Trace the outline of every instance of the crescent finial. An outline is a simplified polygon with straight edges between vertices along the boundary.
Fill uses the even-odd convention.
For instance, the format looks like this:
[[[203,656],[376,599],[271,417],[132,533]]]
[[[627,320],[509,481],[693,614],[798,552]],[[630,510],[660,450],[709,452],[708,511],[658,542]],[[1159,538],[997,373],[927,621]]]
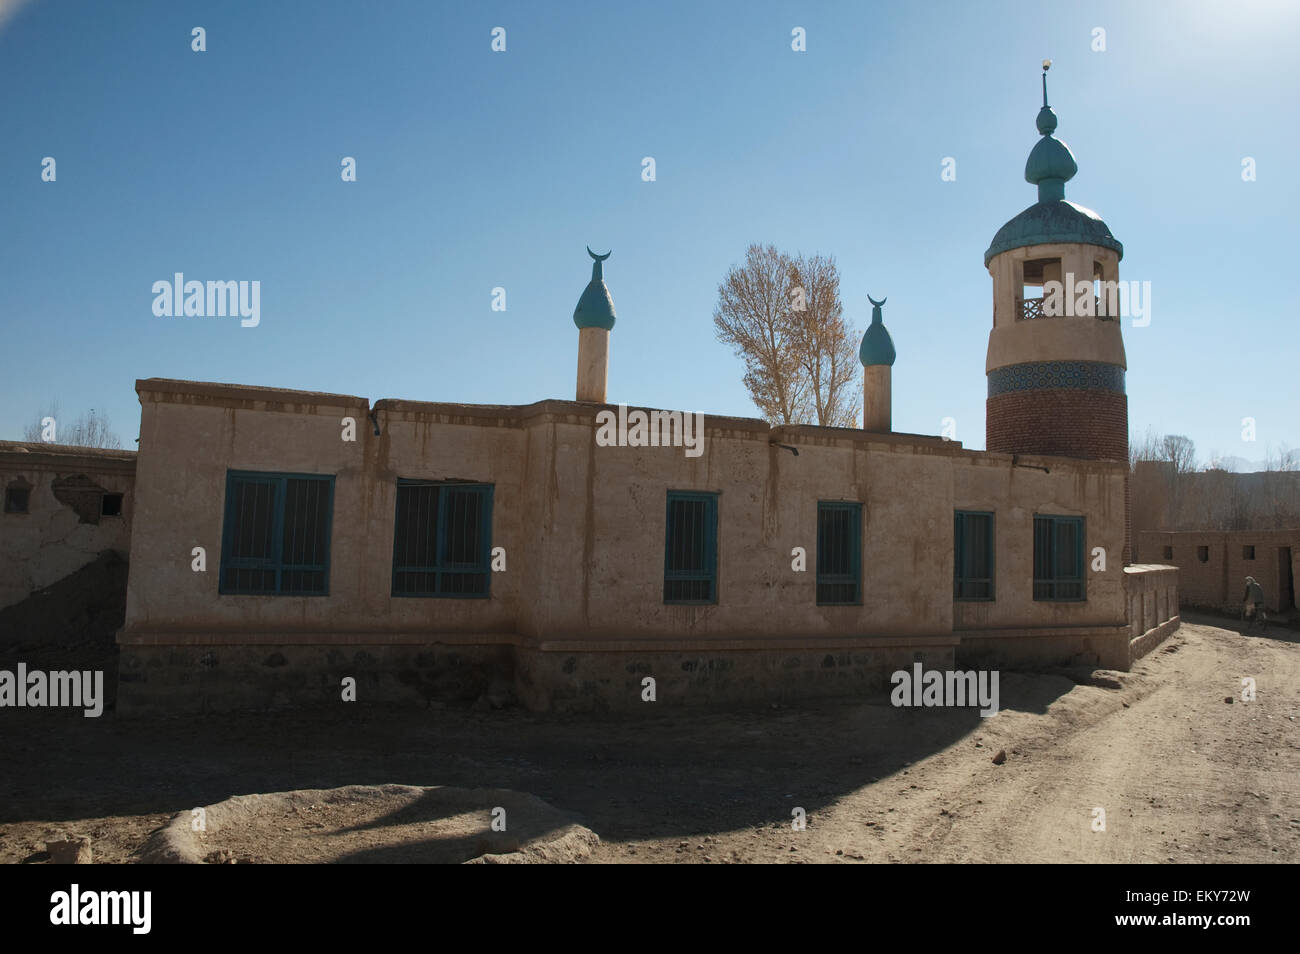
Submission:
[[[587,249],[589,256],[595,261],[602,262],[612,255],[612,250],[603,255],[599,255],[593,252],[588,245]]]
[[[882,307],[887,300],[887,298],[879,301],[874,300],[868,293],[868,298],[871,304],[876,307]]]

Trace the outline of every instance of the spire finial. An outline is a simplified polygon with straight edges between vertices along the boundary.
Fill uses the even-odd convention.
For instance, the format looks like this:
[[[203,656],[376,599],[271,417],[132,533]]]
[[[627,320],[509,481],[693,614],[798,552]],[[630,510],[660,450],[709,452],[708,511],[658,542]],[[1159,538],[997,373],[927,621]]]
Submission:
[[[612,249],[608,252],[602,255],[593,252],[588,245],[587,250],[589,255],[593,260],[592,281],[603,280],[603,270],[602,263],[612,255]]]
[[[1043,104],[1036,118],[1036,126],[1041,135],[1048,136],[1057,128],[1057,117],[1048,104],[1046,81],[1046,76],[1052,61],[1048,59],[1043,59],[1042,76]]]
[[[868,300],[873,305],[872,320],[872,324],[879,324],[883,322],[882,313],[882,308],[887,300],[887,297],[877,301],[868,294]]]
[[[1078,167],[1069,149],[1052,135],[1057,127],[1057,116],[1048,104],[1046,86],[1046,75],[1052,60],[1045,59],[1042,64],[1043,105],[1036,116],[1036,125],[1042,138],[1031,151],[1026,167],[1025,180],[1038,185],[1039,202],[1064,200],[1064,184],[1077,173]]]

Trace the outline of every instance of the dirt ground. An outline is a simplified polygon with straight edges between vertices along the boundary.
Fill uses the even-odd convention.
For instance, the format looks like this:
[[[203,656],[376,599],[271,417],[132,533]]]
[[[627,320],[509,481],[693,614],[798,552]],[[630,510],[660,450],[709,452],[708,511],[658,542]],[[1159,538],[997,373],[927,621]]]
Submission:
[[[201,826],[192,813],[180,813],[146,845],[142,858],[160,863],[457,864],[473,860],[488,863],[572,862],[586,857],[598,842],[597,836],[545,802],[530,795],[502,789],[470,789],[446,786],[422,787],[389,784],[237,796],[205,808]]]
[[[43,863],[45,838],[61,831],[89,835],[97,862],[132,862],[148,836],[175,813],[240,794],[384,783],[504,788],[531,793],[580,818],[603,839],[590,862],[1295,862],[1300,860],[1300,639],[1288,629],[1248,638],[1214,617],[1195,617],[1129,673],[1001,674],[1001,713],[985,720],[972,710],[894,709],[885,700],[808,704],[723,712],[646,707],[645,714],[605,717],[352,706],[320,711],[135,720],[44,710],[6,709],[0,716],[0,863]],[[44,669],[68,662],[29,653],[18,658]],[[1256,700],[1242,701],[1244,677],[1255,679]],[[807,814],[806,831],[791,827],[796,808]]]

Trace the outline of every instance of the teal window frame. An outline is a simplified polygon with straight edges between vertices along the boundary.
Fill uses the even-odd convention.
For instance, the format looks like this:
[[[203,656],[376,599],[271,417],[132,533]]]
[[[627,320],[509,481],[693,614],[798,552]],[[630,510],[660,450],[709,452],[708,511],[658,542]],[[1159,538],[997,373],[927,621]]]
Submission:
[[[717,569],[718,557],[718,492],[700,492],[668,491],[666,509],[663,603],[674,605],[715,605],[718,601]],[[707,598],[680,595],[692,588],[698,592],[702,583],[707,587]],[[684,505],[675,511],[674,504],[701,504],[703,510],[690,513]]]
[[[218,593],[222,595],[262,595],[312,597],[329,595],[329,579],[335,476],[331,475],[227,470]],[[317,517],[323,507],[321,559],[313,562],[286,562],[285,547],[287,530],[291,551],[296,545],[298,528],[296,519],[287,527],[285,514],[289,481],[307,481],[319,484],[325,495],[323,502],[318,500]],[[268,534],[269,552],[263,556],[240,556],[235,552],[243,535],[246,513],[240,510],[249,487],[264,489],[269,495],[270,525],[263,530]],[[230,574],[241,570],[253,573],[273,573],[273,585],[258,587],[229,581]],[[285,574],[321,573],[320,588],[292,587]],[[258,530],[256,523],[247,530],[254,536]],[[311,529],[303,526],[304,533]]]
[[[1035,514],[1033,532],[1033,597],[1035,601],[1070,602],[1086,601],[1086,520],[1081,516]],[[1074,544],[1071,548],[1062,538],[1065,526],[1073,527]],[[1072,563],[1076,571],[1072,576],[1067,566]]]
[[[491,599],[491,577],[492,525],[494,485],[459,481],[439,481],[412,479],[398,479],[395,499],[391,597],[403,598]],[[401,554],[402,491],[416,488],[437,488],[437,511],[433,521],[426,523],[424,546],[433,548],[434,563],[408,563],[409,555]],[[478,534],[478,559],[471,561],[457,561],[449,551],[455,549],[448,537],[452,522],[448,517],[448,508],[453,496],[448,490],[477,497],[479,509]],[[454,589],[448,584],[451,578],[480,577],[483,592],[470,592]],[[398,589],[402,575],[432,577],[433,588]],[[417,517],[416,528],[421,524]]]
[[[816,602],[819,606],[849,606],[862,605],[862,567],[861,560],[862,506],[861,502],[831,501],[819,501],[817,505]],[[840,537],[829,539],[826,531],[833,514],[848,514],[849,531]],[[845,586],[853,588],[850,598],[837,598]],[[829,563],[835,569],[826,569]]]
[[[996,513],[989,511],[955,510],[954,515],[954,600],[961,602],[996,602]],[[967,523],[976,520],[987,520],[985,560],[987,564],[988,577],[971,575],[967,557],[974,555],[967,548],[976,537]],[[975,595],[983,586],[988,590],[982,595]]]

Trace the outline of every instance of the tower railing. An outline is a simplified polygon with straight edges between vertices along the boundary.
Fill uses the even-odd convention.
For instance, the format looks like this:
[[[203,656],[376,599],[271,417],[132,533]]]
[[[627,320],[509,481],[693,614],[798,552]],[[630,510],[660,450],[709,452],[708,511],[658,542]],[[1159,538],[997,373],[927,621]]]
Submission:
[[[1044,297],[1026,299],[1022,298],[1017,298],[1017,309],[1019,319],[1024,320],[1035,319],[1047,317],[1043,311]]]
[[[1064,315],[1049,315],[1044,308],[1044,298],[1018,298],[1016,300],[1017,320],[1049,319],[1056,317],[1069,317]],[[1077,317],[1093,317],[1097,320],[1110,321],[1117,320],[1119,316],[1102,314],[1103,299],[1094,295],[1094,316],[1073,316]]]

